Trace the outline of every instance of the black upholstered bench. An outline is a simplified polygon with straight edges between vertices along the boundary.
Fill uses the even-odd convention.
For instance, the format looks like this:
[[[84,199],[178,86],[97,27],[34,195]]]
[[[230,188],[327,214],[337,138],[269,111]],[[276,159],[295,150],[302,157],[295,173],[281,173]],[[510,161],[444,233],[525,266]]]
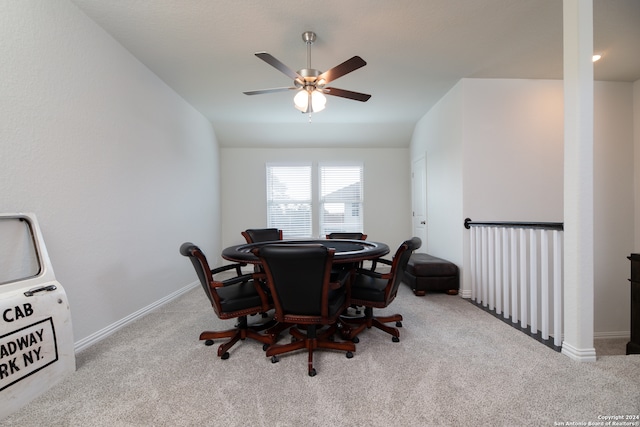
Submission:
[[[452,262],[423,253],[413,253],[405,269],[404,282],[410,286],[416,296],[424,296],[427,291],[444,291],[451,295],[458,295],[459,285],[459,268]]]

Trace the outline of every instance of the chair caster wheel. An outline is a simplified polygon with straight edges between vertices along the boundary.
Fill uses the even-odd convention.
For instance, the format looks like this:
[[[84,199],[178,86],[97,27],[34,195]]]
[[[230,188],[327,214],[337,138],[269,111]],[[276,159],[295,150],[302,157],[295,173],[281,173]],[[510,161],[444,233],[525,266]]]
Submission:
[[[266,351],[268,349],[269,345],[270,344],[263,344],[262,349],[264,351]]]
[[[356,344],[360,342],[359,338],[357,337],[353,337],[351,341],[354,343],[356,343]]]
[[[346,358],[350,359],[353,358],[354,354],[353,356],[353,352],[349,351],[347,352],[346,353]]]
[[[228,359],[230,355],[229,352],[225,352],[221,357],[222,360],[224,360]]]
[[[392,339],[392,341],[397,343],[398,342],[400,341],[399,337],[397,337],[393,336]]]
[[[271,360],[272,364],[275,363],[279,362],[279,358],[278,357],[274,355],[274,356],[271,357]]]
[[[313,369],[309,370],[308,374],[311,378],[312,377],[316,376],[317,372],[316,372],[315,368],[311,368]]]
[[[212,340],[206,340],[205,343],[206,346],[210,346],[214,344],[214,341]]]
[[[396,327],[401,327],[403,326],[401,321],[397,321],[399,322],[396,322]]]

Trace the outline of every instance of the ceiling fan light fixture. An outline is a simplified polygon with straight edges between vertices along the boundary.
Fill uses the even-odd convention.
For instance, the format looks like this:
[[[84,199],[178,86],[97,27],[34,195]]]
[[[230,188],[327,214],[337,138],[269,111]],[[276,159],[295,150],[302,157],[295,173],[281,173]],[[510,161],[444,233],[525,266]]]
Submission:
[[[372,96],[367,94],[325,86],[329,83],[366,65],[365,61],[360,56],[355,56],[323,72],[311,67],[311,46],[316,39],[316,35],[311,31],[305,31],[302,36],[307,46],[307,64],[306,68],[295,71],[268,53],[264,52],[256,52],[255,56],[264,61],[293,80],[293,86],[242,92],[247,95],[252,95],[297,90],[294,100],[294,107],[305,114],[322,111],[326,104],[325,94],[329,95],[362,102],[366,102]]]
[[[320,112],[325,108],[326,102],[326,98],[324,94],[318,90],[306,91],[308,90],[301,90],[295,95],[294,100],[294,107],[303,113]]]
[[[326,98],[324,94],[320,91],[319,90],[315,90],[311,93],[312,107],[313,111],[316,112],[322,111],[325,107],[326,103]]]

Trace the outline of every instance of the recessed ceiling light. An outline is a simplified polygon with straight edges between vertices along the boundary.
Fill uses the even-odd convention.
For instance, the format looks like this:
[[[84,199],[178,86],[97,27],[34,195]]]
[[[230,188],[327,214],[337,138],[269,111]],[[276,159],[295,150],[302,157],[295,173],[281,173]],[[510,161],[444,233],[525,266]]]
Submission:
[[[592,61],[595,62],[601,59],[602,56],[599,54],[594,54],[592,58]]]

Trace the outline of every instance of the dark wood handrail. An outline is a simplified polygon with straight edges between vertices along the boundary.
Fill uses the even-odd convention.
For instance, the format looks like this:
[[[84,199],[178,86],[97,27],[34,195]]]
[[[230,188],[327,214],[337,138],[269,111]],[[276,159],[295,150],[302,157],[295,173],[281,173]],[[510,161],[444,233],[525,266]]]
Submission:
[[[554,230],[563,230],[564,224],[560,222],[510,222],[488,221],[478,222],[480,221],[473,221],[469,218],[466,218],[464,222],[464,227],[469,230],[471,226],[492,226],[496,227],[519,228],[545,229]]]

